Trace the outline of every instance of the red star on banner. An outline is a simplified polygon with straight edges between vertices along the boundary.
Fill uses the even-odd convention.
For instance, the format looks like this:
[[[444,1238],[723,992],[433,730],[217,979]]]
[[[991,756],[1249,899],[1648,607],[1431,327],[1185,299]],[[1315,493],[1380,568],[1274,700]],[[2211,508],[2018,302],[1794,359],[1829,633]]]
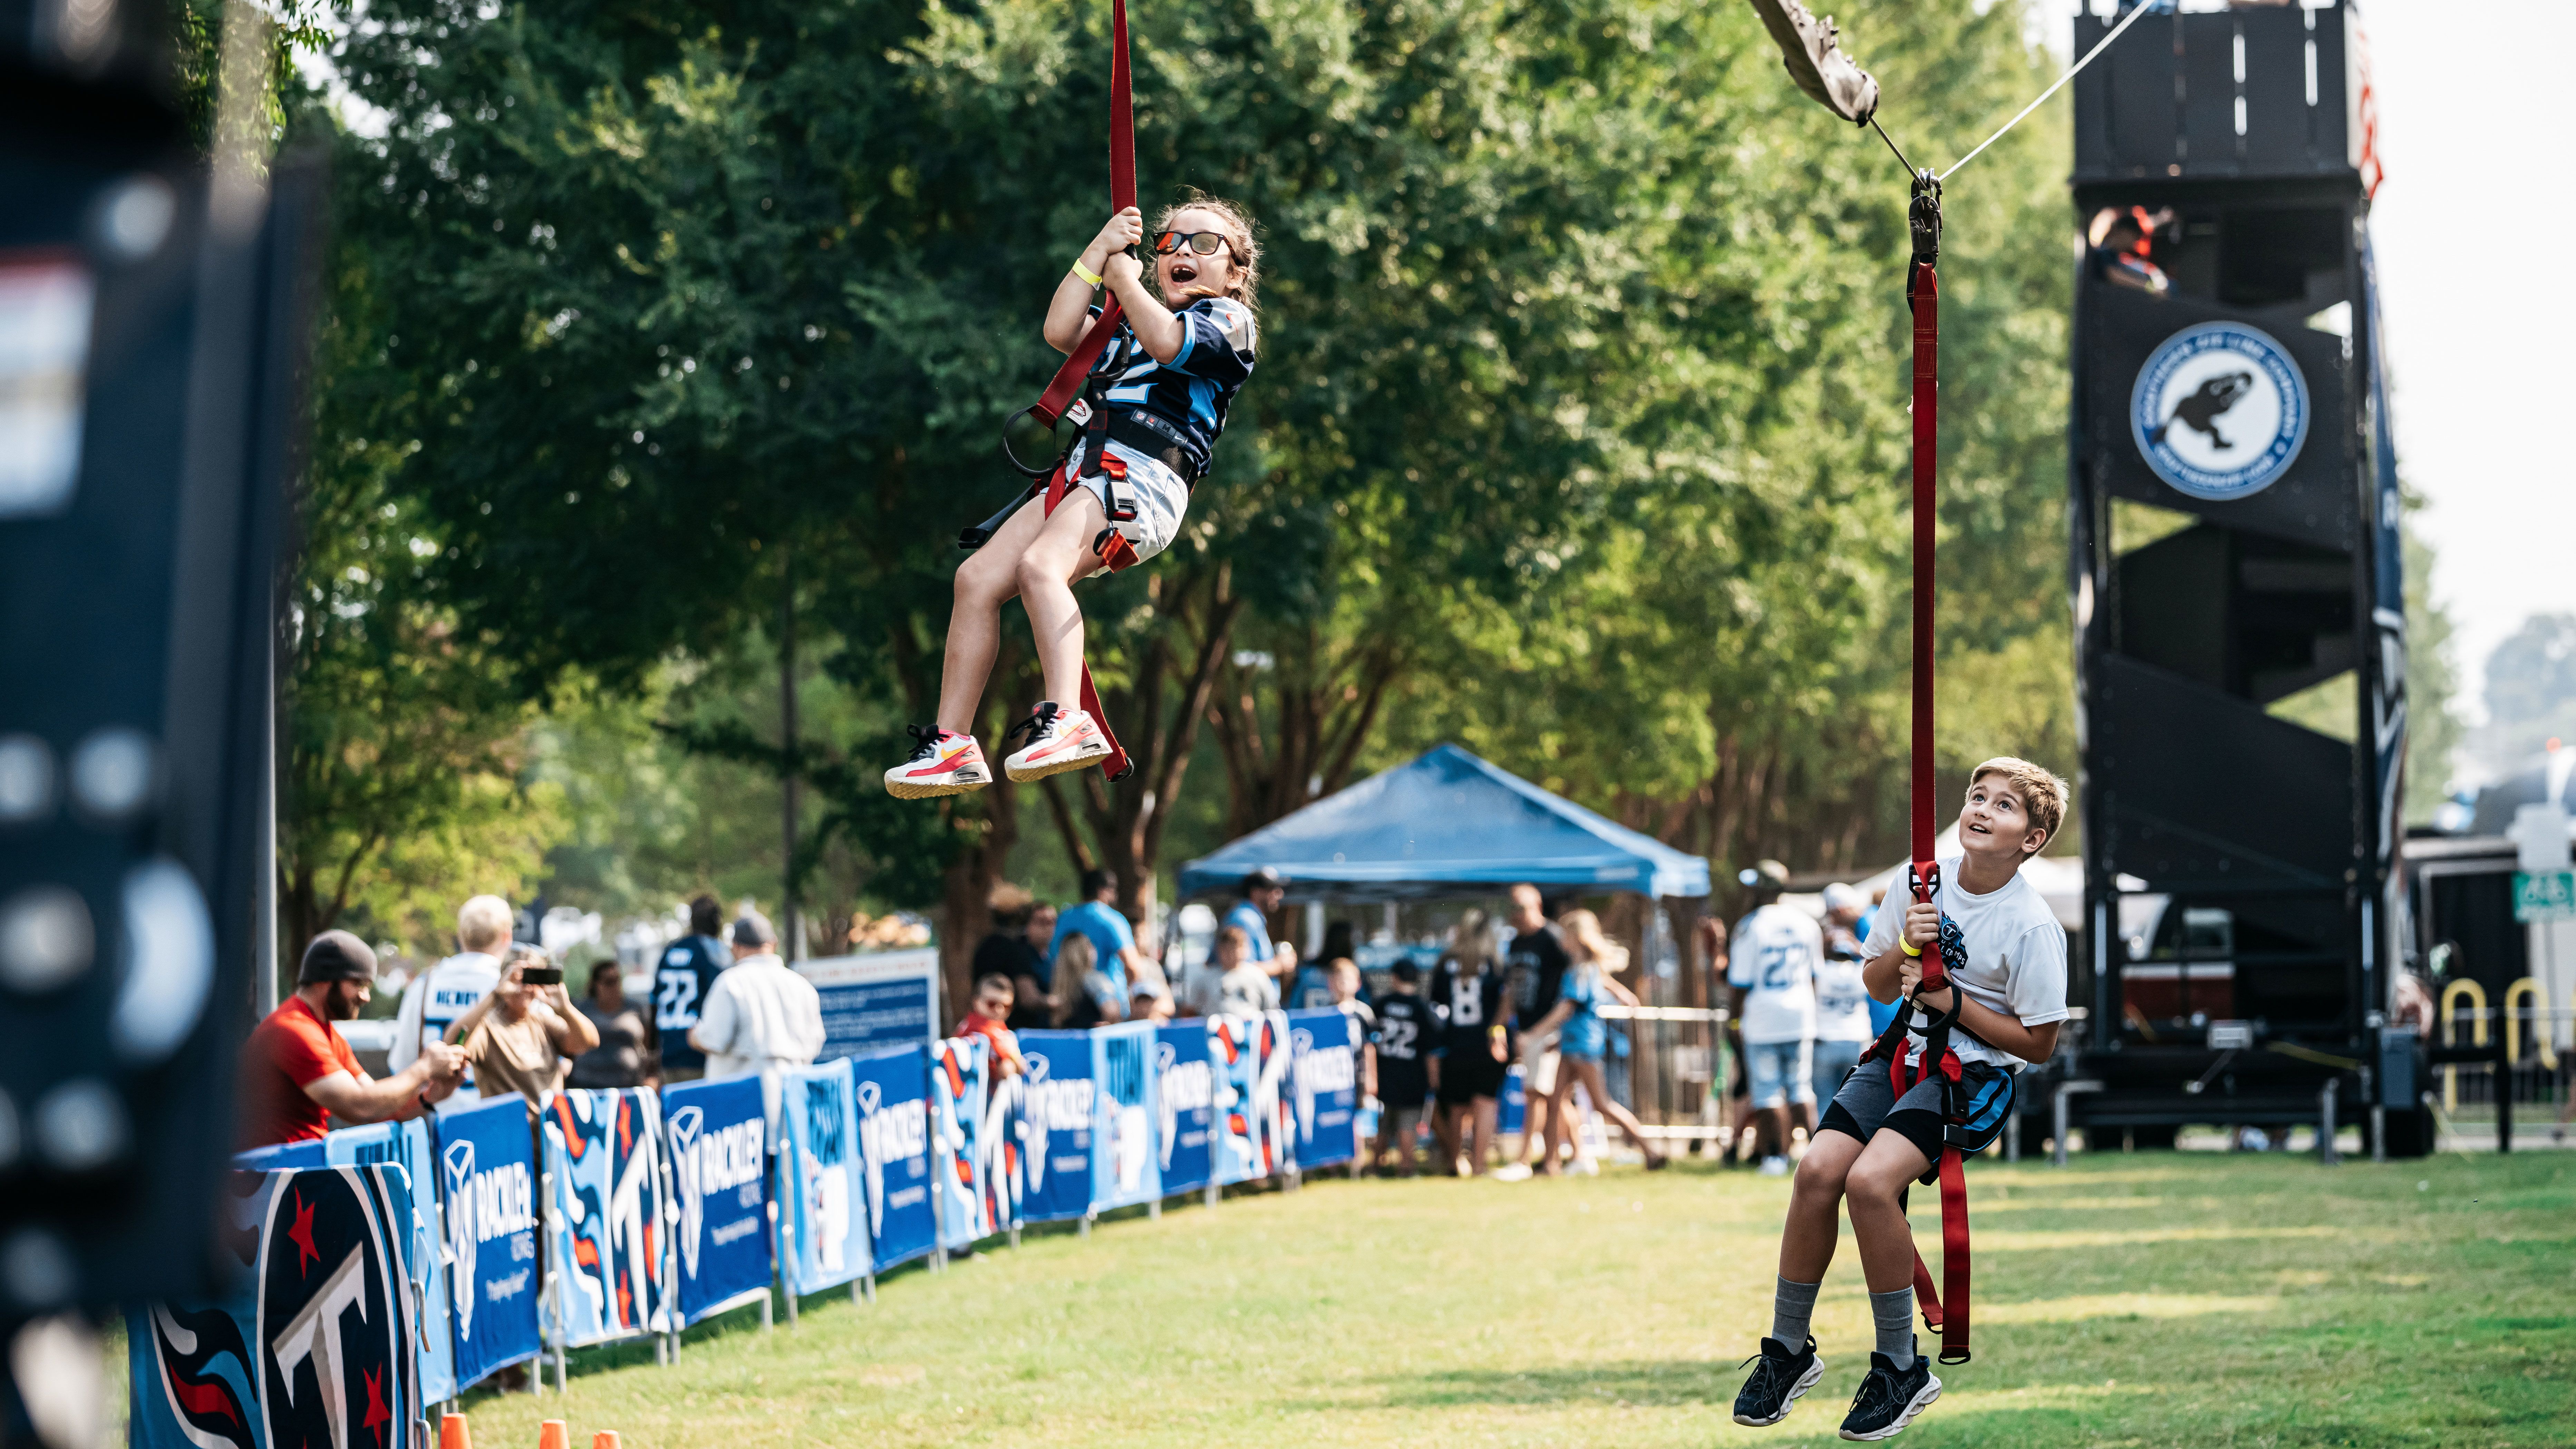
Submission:
[[[391,1417],[382,1394],[382,1376],[379,1370],[368,1370],[363,1375],[367,1401],[362,1426],[375,1433],[380,1447],[385,1443],[385,1428]]]
[[[308,1269],[320,1256],[313,1240],[314,1205],[303,1203],[299,1193],[292,1197],[292,1219],[286,1235],[299,1252],[299,1275]]]

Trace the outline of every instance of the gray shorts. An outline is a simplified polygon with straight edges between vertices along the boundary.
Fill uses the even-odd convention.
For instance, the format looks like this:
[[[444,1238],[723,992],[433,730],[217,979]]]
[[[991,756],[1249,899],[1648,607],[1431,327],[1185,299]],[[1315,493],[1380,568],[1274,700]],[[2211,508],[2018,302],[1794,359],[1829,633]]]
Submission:
[[[1938,1073],[1897,1095],[1885,1060],[1864,1061],[1846,1078],[1819,1122],[1818,1131],[1838,1131],[1866,1143],[1881,1131],[1895,1130],[1922,1151],[1928,1165],[1938,1163],[1944,1145],[1957,1146],[1965,1155],[1983,1151],[1998,1135],[2015,1102],[2015,1074],[1979,1061],[1964,1064],[1962,1081],[1954,1086]],[[1961,1121],[1950,1122],[1954,1092]]]

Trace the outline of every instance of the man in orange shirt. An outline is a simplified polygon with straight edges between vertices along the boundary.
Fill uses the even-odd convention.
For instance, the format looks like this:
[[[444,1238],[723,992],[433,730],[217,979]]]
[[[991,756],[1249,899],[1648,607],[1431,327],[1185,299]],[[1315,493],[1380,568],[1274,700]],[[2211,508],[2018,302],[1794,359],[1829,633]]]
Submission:
[[[346,931],[332,930],[315,937],[302,959],[297,990],[251,1032],[240,1061],[240,1149],[322,1138],[334,1115],[349,1125],[409,1119],[453,1091],[462,1077],[462,1053],[444,1043],[428,1043],[414,1064],[380,1083],[369,1077],[331,1023],[355,1019],[370,999],[377,958],[365,943]]]

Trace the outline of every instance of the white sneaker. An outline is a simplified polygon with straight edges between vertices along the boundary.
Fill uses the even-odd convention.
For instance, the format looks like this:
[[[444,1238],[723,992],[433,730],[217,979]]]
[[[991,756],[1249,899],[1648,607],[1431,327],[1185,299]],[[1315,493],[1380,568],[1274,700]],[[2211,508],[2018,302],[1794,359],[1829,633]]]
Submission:
[[[1758,1167],[1759,1174],[1766,1177],[1779,1177],[1789,1175],[1791,1165],[1785,1156],[1771,1156],[1763,1159]]]
[[[1505,1164],[1493,1170],[1490,1175],[1497,1181],[1516,1182],[1528,1180],[1534,1175],[1534,1170],[1526,1162],[1514,1161]]]
[[[1050,700],[1037,705],[1029,718],[1011,730],[1012,738],[1024,732],[1032,737],[1027,745],[1006,757],[1005,771],[1013,781],[1030,781],[1085,767],[1110,755],[1111,747],[1096,721],[1085,710],[1063,709]]]
[[[884,772],[887,791],[897,798],[926,798],[955,795],[983,788],[991,782],[990,770],[976,740],[971,735],[907,726],[918,746],[908,761]]]

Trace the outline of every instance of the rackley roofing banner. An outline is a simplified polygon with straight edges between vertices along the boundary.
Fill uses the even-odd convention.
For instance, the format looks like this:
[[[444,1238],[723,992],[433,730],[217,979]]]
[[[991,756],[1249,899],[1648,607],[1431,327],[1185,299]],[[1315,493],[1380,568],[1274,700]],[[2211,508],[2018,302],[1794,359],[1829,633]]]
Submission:
[[[860,1278],[871,1270],[852,1073],[845,1060],[783,1073],[780,1081],[783,1149],[778,1158],[789,1285],[799,1294],[815,1294]]]
[[[849,1058],[858,1117],[867,1224],[876,1272],[930,1253],[938,1245],[928,1097],[928,1048],[916,1045]]]
[[[1020,1046],[1029,1064],[1022,1106],[1024,1182],[1023,1213],[1027,1222],[1061,1221],[1085,1216],[1092,1210],[1095,1109],[1094,1053],[1088,1031],[1030,1031],[1019,1034]]]
[[[461,1390],[502,1368],[532,1359],[540,1352],[537,1165],[534,1130],[524,1100],[514,1094],[476,1108],[445,1114],[436,1122],[439,1156],[438,1184],[447,1250],[455,1378]]]
[[[1294,1158],[1300,1171],[1348,1161],[1358,1155],[1354,1121],[1358,1107],[1358,1021],[1336,1009],[1286,1013],[1292,1053],[1290,1094],[1295,1125]]]
[[[1158,1167],[1162,1191],[1168,1194],[1199,1190],[1214,1178],[1216,1118],[1216,1072],[1211,1055],[1211,1038],[1203,1022],[1194,1020],[1157,1026],[1154,1037],[1156,1085]]]
[[[676,1207],[677,1296],[683,1324],[691,1324],[769,1292],[772,1256],[767,1215],[765,1121],[761,1083],[756,1076],[714,1082],[694,1082],[665,1089],[662,1099],[668,1126],[673,1195]]]

